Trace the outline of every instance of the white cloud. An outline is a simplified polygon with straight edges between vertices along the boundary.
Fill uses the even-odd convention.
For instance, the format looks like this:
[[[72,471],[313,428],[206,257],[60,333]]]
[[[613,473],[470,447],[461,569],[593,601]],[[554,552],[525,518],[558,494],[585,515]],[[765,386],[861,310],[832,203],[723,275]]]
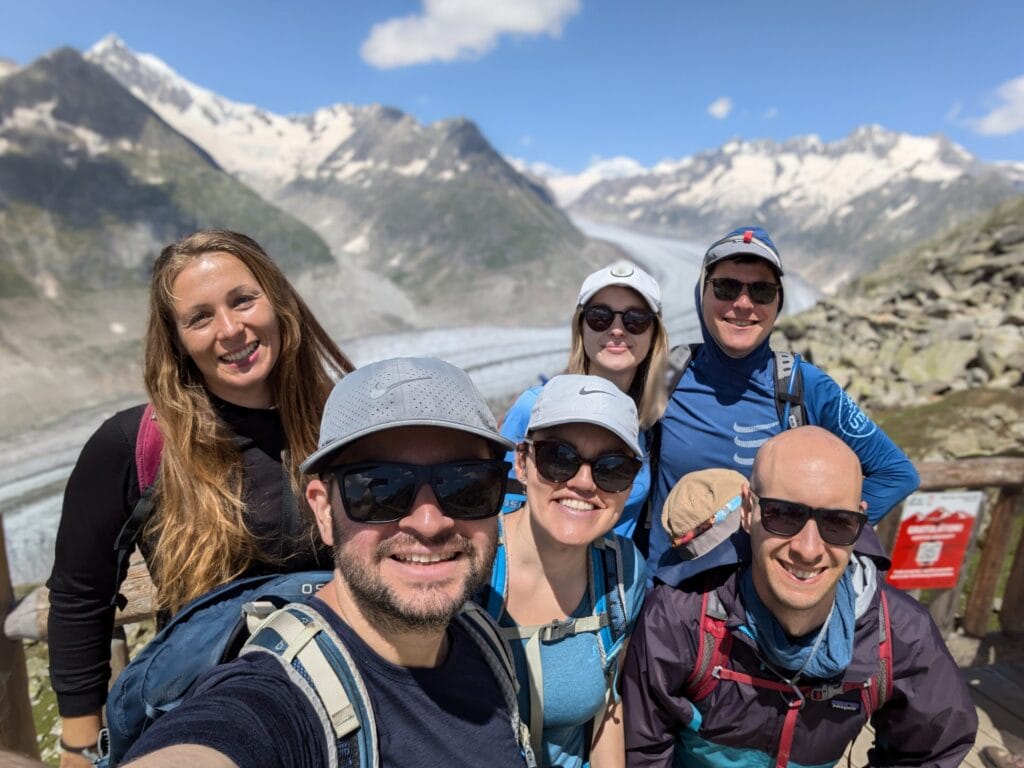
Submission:
[[[450,61],[480,57],[493,49],[502,35],[536,36],[543,34],[558,39],[566,22],[580,11],[582,0],[424,0],[422,13],[387,20],[374,25],[361,47],[362,58],[372,66],[382,69],[396,68],[435,61]]]
[[[729,115],[733,108],[733,101],[728,97],[720,97],[710,104],[707,109],[708,114],[715,118],[720,120],[725,118]]]
[[[955,122],[960,115],[962,110],[962,106],[960,102],[956,102],[948,109],[945,118],[947,122]]]
[[[763,120],[770,120],[775,118],[779,115],[779,110],[775,107],[770,107],[763,112],[761,116]]]
[[[1005,135],[1024,130],[1024,74],[999,86],[996,90],[995,94],[1000,103],[985,116],[968,120],[967,123],[977,132],[983,135]]]
[[[520,137],[519,142],[520,146],[528,147],[533,144],[533,137],[527,134]]]

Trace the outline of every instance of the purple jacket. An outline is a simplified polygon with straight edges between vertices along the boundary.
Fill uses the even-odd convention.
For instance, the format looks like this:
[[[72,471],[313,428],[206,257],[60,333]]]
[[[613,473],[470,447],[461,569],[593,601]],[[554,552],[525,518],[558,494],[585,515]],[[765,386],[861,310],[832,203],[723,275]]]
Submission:
[[[721,680],[709,696],[694,704],[682,694],[694,665],[701,623],[701,592],[714,587],[727,614],[726,627],[733,637],[730,667],[754,676],[766,676],[749,635],[739,630],[746,618],[737,591],[740,565],[731,564],[694,574],[680,584],[657,583],[647,595],[625,659],[623,682],[627,763],[631,768],[678,765],[697,766],[773,765],[787,705],[779,692]],[[879,586],[887,593],[892,631],[894,684],[892,695],[871,718],[877,740],[868,754],[871,766],[958,766],[970,750],[977,730],[977,716],[966,685],[931,617],[917,601],[881,582]],[[790,765],[827,766],[837,763],[866,722],[859,692],[852,691],[821,702],[808,701],[799,713],[790,758]],[[879,594],[876,590],[870,606],[857,618],[853,659],[844,676],[843,682],[867,682],[879,670]]]

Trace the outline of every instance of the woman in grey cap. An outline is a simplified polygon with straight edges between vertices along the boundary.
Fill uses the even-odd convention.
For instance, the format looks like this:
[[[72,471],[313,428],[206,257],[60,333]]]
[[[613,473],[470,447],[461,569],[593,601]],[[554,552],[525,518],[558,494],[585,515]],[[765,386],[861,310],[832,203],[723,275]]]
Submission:
[[[619,261],[589,275],[583,282],[571,322],[571,346],[565,373],[595,375],[605,378],[631,397],[637,408],[644,443],[647,444],[647,431],[661,416],[667,399],[662,376],[669,348],[667,333],[662,323],[660,289],[655,279],[639,267],[627,261]],[[617,533],[633,539],[638,520],[650,487],[650,472],[646,461],[635,481],[624,512],[615,527]],[[524,437],[531,409],[541,389],[539,384],[524,391],[509,410],[501,424],[502,434],[518,443]],[[525,502],[521,490],[510,481],[510,492],[506,495],[505,512],[517,509]]]
[[[644,561],[632,541],[611,531],[622,515],[643,457],[636,406],[630,397],[605,377],[563,374],[550,380],[536,397],[523,441],[516,448],[514,472],[526,491],[526,502],[520,509],[501,517],[501,537],[490,584],[479,598],[511,643],[520,681],[520,712],[529,725],[535,753],[541,766],[622,766],[624,759],[622,720],[615,684],[620,657],[642,603],[645,585]]]

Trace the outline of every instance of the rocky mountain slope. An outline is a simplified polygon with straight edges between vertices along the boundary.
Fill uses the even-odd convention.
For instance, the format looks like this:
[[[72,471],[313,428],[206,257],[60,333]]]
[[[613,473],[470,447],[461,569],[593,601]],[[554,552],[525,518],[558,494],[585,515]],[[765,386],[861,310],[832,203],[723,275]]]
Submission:
[[[0,259],[5,271],[2,295],[21,295],[37,291],[53,299],[56,290],[108,288],[140,282],[158,247],[188,231],[217,224],[252,233],[291,271],[332,261],[328,246],[306,225],[270,205],[220,169],[206,153],[172,129],[104,72],[71,49],[61,49],[0,80]]]
[[[516,319],[522,303],[529,300],[540,321],[562,319],[566,298],[588,270],[612,258],[610,251],[585,239],[541,188],[529,181],[498,155],[473,123],[460,118],[423,126],[402,112],[377,105],[363,107],[337,104],[300,116],[280,116],[254,106],[232,102],[184,79],[155,57],[134,52],[112,35],[87,52],[88,59],[102,66],[171,125],[207,151],[225,169],[313,227],[337,254],[349,255],[355,263],[382,273],[414,297],[423,323],[474,321],[483,315],[499,321]]]
[[[829,291],[910,246],[999,203],[1020,192],[1020,169],[985,164],[943,137],[916,137],[865,125],[838,142],[824,143],[812,135],[785,141],[736,141],[682,160],[663,162],[641,175],[605,180],[593,185],[569,207],[575,215],[707,243],[740,223],[764,224],[787,255],[788,264],[819,286]]]
[[[336,336],[403,326],[409,302],[397,288],[357,267],[339,268],[325,243],[310,227],[270,204],[219,167],[208,154],[174,130],[103,70],[70,49],[61,49],[0,79],[0,426],[4,434],[60,417],[62,412],[141,390],[139,364],[149,266],[163,245],[199,227],[222,226],[252,233],[287,270]]]
[[[836,296],[795,317],[782,320],[774,337],[776,347],[790,347],[827,371],[863,405],[875,413],[896,412],[892,427],[908,441],[941,455],[977,455],[1024,452],[1024,197],[1018,197],[889,261],[842,289]]]

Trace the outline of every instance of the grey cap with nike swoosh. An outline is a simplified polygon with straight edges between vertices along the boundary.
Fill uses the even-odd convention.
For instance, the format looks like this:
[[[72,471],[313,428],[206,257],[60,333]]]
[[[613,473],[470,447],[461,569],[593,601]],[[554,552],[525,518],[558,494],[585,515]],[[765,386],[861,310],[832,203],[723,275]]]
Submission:
[[[623,440],[636,456],[642,458],[644,454],[640,445],[637,409],[633,399],[608,380],[602,377],[588,375],[564,374],[552,378],[543,387],[533,407],[527,429],[527,435],[536,430],[573,423],[589,423],[605,428]]]
[[[499,433],[492,412],[466,372],[451,364],[435,358],[394,358],[368,364],[346,375],[335,385],[326,403],[322,417],[318,449],[301,464],[300,471],[309,474],[319,473],[328,465],[335,454],[362,437],[387,429],[410,426],[436,426],[474,434],[488,441],[501,453],[514,448],[514,444]]]

